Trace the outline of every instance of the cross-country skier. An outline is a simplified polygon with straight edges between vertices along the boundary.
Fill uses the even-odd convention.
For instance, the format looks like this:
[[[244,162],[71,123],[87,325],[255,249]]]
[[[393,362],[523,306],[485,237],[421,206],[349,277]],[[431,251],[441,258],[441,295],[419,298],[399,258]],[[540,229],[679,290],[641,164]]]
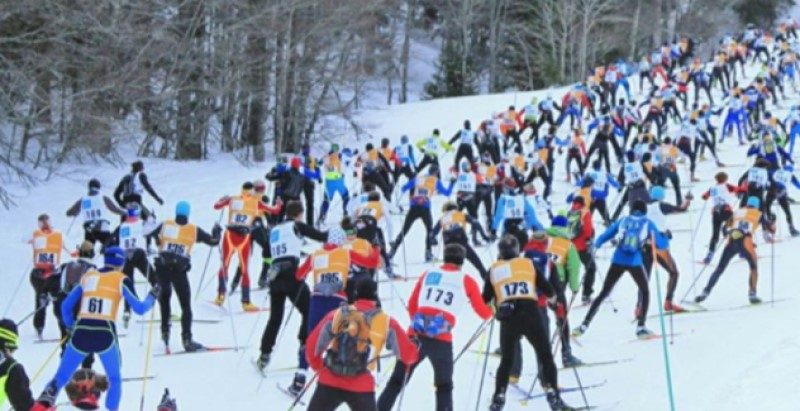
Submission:
[[[442,149],[446,152],[454,151],[451,145],[440,136],[440,132],[438,129],[434,129],[429,137],[417,141],[416,146],[423,154],[423,158],[416,169],[419,174],[426,166],[433,165],[437,166],[437,177],[440,177],[438,170],[440,170],[440,164],[438,158],[440,153],[440,149]]]
[[[113,411],[119,409],[122,392],[122,381],[120,371],[121,361],[116,328],[116,320],[121,300],[127,300],[137,314],[143,314],[150,310],[155,302],[159,293],[159,287],[155,286],[141,302],[131,291],[133,285],[121,271],[125,261],[125,253],[121,248],[112,246],[105,250],[103,268],[88,273],[81,279],[81,283],[70,292],[62,307],[62,314],[66,328],[72,330],[70,340],[54,378],[47,384],[31,411],[47,410],[55,405],[59,391],[69,382],[74,372],[87,355],[97,354],[102,362],[109,381],[109,389],[105,404],[106,408]],[[80,311],[76,319],[72,316],[75,304],[80,304]]]
[[[438,169],[435,165],[431,165],[428,170],[428,175],[419,175],[414,179],[405,184],[402,188],[402,192],[411,191],[412,195],[410,203],[410,208],[405,217],[403,226],[400,232],[396,238],[391,244],[391,250],[388,256],[393,257],[413,224],[417,219],[421,219],[425,227],[426,233],[425,260],[430,261],[433,257],[431,249],[430,236],[430,232],[433,224],[430,207],[431,199],[435,194],[441,194],[445,196],[449,196],[453,189],[455,180],[451,179],[449,186],[445,187],[437,177]]]
[[[65,351],[68,343],[70,330],[67,329],[63,320],[61,307],[64,301],[72,290],[78,285],[85,274],[89,272],[97,269],[93,261],[95,256],[94,248],[91,243],[84,241],[77,250],[78,254],[76,259],[63,264],[56,270],[55,275],[48,279],[48,290],[54,298],[54,312],[58,320],[58,325],[62,340],[61,347],[61,354]],[[94,355],[88,355],[81,364],[81,368],[90,369],[94,362]],[[76,306],[73,310],[73,316],[79,315],[80,307]]]
[[[646,244],[643,251],[644,267],[649,278],[655,259],[658,263],[662,267],[668,272],[669,276],[664,304],[664,311],[681,312],[686,310],[673,302],[674,293],[676,288],[679,275],[677,264],[671,254],[669,246],[672,235],[666,224],[666,215],[685,212],[688,208],[693,198],[692,194],[688,192],[685,202],[679,205],[670,204],[664,201],[665,191],[662,186],[653,186],[650,190],[651,201],[647,207],[647,218],[652,221],[655,226],[655,230],[650,238],[650,242]]]
[[[473,151],[473,147],[475,144],[476,134],[471,128],[471,124],[469,120],[465,120],[463,124],[463,128],[455,133],[451,139],[447,143],[451,145],[458,141],[459,143],[455,156],[454,163],[454,167],[457,169],[462,158],[466,158],[470,164],[475,163],[477,157],[474,155],[477,154]]]
[[[51,227],[49,215],[42,214],[37,217],[38,229],[34,231],[29,242],[32,246],[33,254],[32,269],[30,273],[30,281],[35,293],[35,307],[36,311],[34,315],[33,324],[39,338],[41,339],[46,317],[46,307],[49,303],[50,299],[48,295],[46,286],[49,278],[54,275],[54,269],[60,265],[62,249],[64,249],[62,233]]]
[[[30,382],[23,366],[16,361],[13,354],[19,347],[20,342],[17,325],[11,319],[2,319],[0,322],[0,408],[5,409],[9,404],[13,410],[26,411],[31,410],[34,403],[30,388]]]
[[[279,201],[276,207],[269,206],[261,201],[261,197],[253,193],[253,184],[249,182],[244,182],[240,195],[224,196],[213,205],[216,211],[227,207],[228,213],[228,222],[222,240],[222,246],[221,250],[222,264],[218,274],[218,288],[215,303],[221,306],[225,299],[229,266],[235,253],[242,273],[241,290],[241,302],[244,311],[257,311],[258,307],[252,304],[250,297],[249,257],[251,253],[251,238],[255,222],[262,214],[277,215],[279,214],[283,204]]]
[[[307,257],[303,264],[299,266],[295,274],[295,278],[303,283],[308,275],[312,275],[312,288],[309,306],[308,325],[308,331],[311,332],[326,315],[340,306],[347,303],[348,278],[353,265],[369,269],[378,268],[380,254],[377,248],[371,249],[369,254],[365,254],[346,248],[347,236],[343,229],[337,226],[328,231],[327,239],[323,247]],[[305,368],[301,367],[295,374],[294,380],[288,391],[297,396],[302,391],[306,383],[306,377],[307,363]]]
[[[110,238],[110,222],[104,215],[104,209],[124,218],[126,216],[126,212],[115,204],[111,198],[100,193],[101,183],[96,179],[91,179],[88,184],[88,195],[77,200],[66,212],[66,216],[76,218],[80,215],[83,220],[84,236],[84,240],[94,243],[99,242],[101,245],[101,252],[105,248]]]
[[[374,281],[362,280],[356,286],[356,299],[353,305],[345,306],[327,314],[310,334],[304,353],[313,369],[318,373],[318,383],[308,406],[308,410],[333,411],[345,403],[351,410],[366,411],[377,411],[375,396],[375,379],[372,373],[377,367],[384,346],[388,347],[397,357],[398,362],[409,366],[418,362],[420,352],[396,320],[381,310],[377,303],[377,285]]]
[[[295,306],[302,318],[298,336],[300,347],[298,354],[299,363],[303,369],[306,359],[304,346],[308,332],[308,315],[310,291],[305,282],[299,281],[294,277],[300,262],[304,237],[320,242],[327,241],[328,232],[320,232],[312,226],[303,222],[303,205],[298,201],[293,201],[285,204],[286,220],[270,229],[268,245],[272,256],[272,262],[269,273],[270,316],[262,336],[260,347],[260,355],[256,363],[257,367],[262,370],[269,364],[272,354],[283,319],[285,303],[287,299]]]
[[[114,198],[120,207],[125,207],[130,203],[138,203],[141,209],[141,218],[148,221],[151,217],[152,211],[143,205],[143,199],[142,195],[146,191],[154,198],[159,205],[163,205],[164,201],[155,191],[151,185],[144,171],[144,164],[140,161],[134,161],[131,166],[131,172],[123,177],[118,184],[113,194]]]
[[[654,224],[646,217],[647,207],[645,201],[637,200],[632,205],[631,214],[612,224],[595,242],[595,249],[600,248],[606,242],[615,237],[619,237],[618,244],[616,248],[602,288],[596,299],[592,303],[581,325],[573,331],[573,335],[579,336],[584,333],[603,302],[610,294],[617,282],[625,272],[630,273],[637,286],[642,297],[637,319],[636,335],[642,338],[653,334],[645,327],[649,298],[649,292],[646,274],[643,267],[642,247],[649,236],[657,230]]]
[[[498,260],[491,266],[489,277],[496,311],[495,317],[500,323],[500,337],[501,359],[496,373],[495,390],[492,398],[491,411],[501,411],[505,405],[509,374],[515,354],[515,346],[523,336],[530,342],[536,353],[538,363],[541,368],[542,381],[551,410],[572,410],[560,397],[556,365],[553,359],[549,339],[539,312],[537,290],[542,291],[553,304],[556,299],[552,287],[543,274],[537,271],[530,259],[520,256],[519,242],[515,236],[507,235],[498,242]]]
[[[536,216],[536,212],[532,205],[526,200],[524,196],[516,192],[517,188],[516,183],[513,178],[507,177],[504,181],[504,191],[497,203],[492,224],[492,235],[495,235],[501,227],[500,235],[510,234],[518,238],[518,244],[526,242],[527,238],[525,233],[528,229],[541,230],[543,227],[538,220]]]
[[[732,258],[738,256],[744,258],[748,263],[750,271],[748,285],[748,297],[751,304],[757,304],[762,301],[757,295],[758,269],[758,258],[755,247],[754,235],[760,225],[770,233],[775,233],[775,226],[773,221],[769,220],[768,216],[759,211],[761,206],[760,201],[757,197],[749,197],[745,208],[737,209],[726,223],[726,235],[728,239],[717,267],[711,275],[707,284],[702,291],[695,299],[696,304],[705,301],[723,273]]]
[[[790,236],[797,237],[800,233],[794,226],[792,213],[790,209],[788,191],[790,183],[796,188],[800,188],[800,182],[794,174],[794,166],[791,164],[785,164],[782,169],[774,170],[771,177],[770,187],[767,192],[766,201],[764,208],[770,215],[770,220],[777,221],[776,216],[771,210],[771,206],[776,200],[784,212],[789,228]]]
[[[390,411],[405,382],[407,383],[416,368],[423,359],[429,359],[434,373],[434,385],[436,389],[436,411],[446,411],[454,409],[452,394],[453,386],[453,360],[452,333],[462,312],[469,305],[483,321],[491,319],[492,311],[481,298],[481,289],[475,279],[461,270],[465,257],[465,250],[461,245],[452,243],[444,247],[444,263],[441,267],[428,269],[417,281],[409,299],[408,311],[412,322],[409,332],[411,338],[417,342],[420,352],[419,361],[408,367],[400,361],[396,364],[393,373],[378,401],[378,411]]]
[[[342,203],[343,214],[346,212],[350,198],[349,192],[345,183],[345,177],[342,162],[342,156],[340,152],[339,144],[333,143],[329,151],[322,160],[322,171],[324,179],[324,195],[320,213],[317,224],[319,225],[325,222],[330,205],[337,193],[341,199]]]
[[[728,183],[728,175],[724,172],[718,172],[715,176],[716,185],[712,186],[702,195],[702,199],[706,201],[712,201],[712,233],[707,254],[702,261],[706,265],[710,264],[718,244],[719,236],[724,224],[730,219],[733,213],[732,209],[735,199],[734,197],[739,191],[738,187]]]
[[[181,307],[181,334],[183,347],[186,351],[191,352],[203,349],[202,345],[193,340],[191,330],[192,320],[191,291],[188,277],[188,273],[191,267],[191,253],[195,244],[199,242],[213,247],[219,245],[222,228],[216,223],[210,234],[193,224],[189,222],[191,207],[187,201],[180,201],[176,204],[174,220],[166,220],[156,227],[153,233],[158,233],[156,239],[159,246],[159,252],[154,262],[154,266],[161,291],[157,296],[159,302],[161,318],[161,332],[162,338],[168,353],[171,322],[171,299],[173,288],[177,296]]]
[[[477,220],[459,210],[456,204],[451,201],[447,201],[442,208],[442,216],[433,228],[430,235],[429,242],[436,243],[435,237],[440,231],[442,234],[442,241],[444,246],[453,243],[461,245],[465,250],[465,257],[473,266],[478,272],[481,278],[485,280],[488,273],[482,262],[475,251],[469,244],[466,231],[466,225],[469,223],[472,227],[480,232],[485,241],[493,241],[483,230]]]
[[[130,203],[127,207],[127,216],[124,222],[118,226],[112,234],[112,238],[111,243],[117,245],[125,251],[126,255],[126,260],[122,271],[130,281],[134,282],[134,269],[138,270],[147,280],[152,285],[157,283],[155,270],[150,263],[148,256],[145,237],[151,235],[152,232],[146,231],[140,216],[140,210],[138,204],[134,203]],[[126,301],[123,314],[123,324],[126,329],[130,319],[130,306]],[[156,227],[148,227],[152,230]],[[132,289],[134,295],[136,290]]]

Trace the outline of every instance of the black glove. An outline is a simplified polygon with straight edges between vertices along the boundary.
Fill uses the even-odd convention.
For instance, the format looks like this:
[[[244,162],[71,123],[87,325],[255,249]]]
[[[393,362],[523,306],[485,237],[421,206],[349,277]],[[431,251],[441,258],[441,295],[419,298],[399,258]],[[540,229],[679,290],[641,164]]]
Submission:
[[[161,288],[160,284],[156,283],[157,284],[154,284],[149,292],[149,294],[153,296],[155,298],[154,299],[158,300],[159,297],[161,292]]]
[[[212,237],[215,238],[220,238],[220,237],[222,230],[221,225],[220,227],[219,223],[215,223],[214,227],[212,229]]]
[[[163,206],[164,203],[163,199],[160,198],[156,198],[157,203],[162,206]]]

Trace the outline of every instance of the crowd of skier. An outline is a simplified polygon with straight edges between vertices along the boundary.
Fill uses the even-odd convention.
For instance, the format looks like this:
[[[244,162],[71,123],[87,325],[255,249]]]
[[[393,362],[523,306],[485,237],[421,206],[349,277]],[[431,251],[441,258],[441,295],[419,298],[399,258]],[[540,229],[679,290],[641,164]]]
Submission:
[[[662,337],[646,327],[651,301],[669,315],[700,309],[734,257],[743,257],[749,266],[748,302],[759,305],[757,231],[761,227],[765,243],[778,242],[776,204],[782,209],[790,236],[800,235],[793,223],[789,187],[800,187],[794,172],[793,149],[800,132],[800,108],[786,94],[797,96],[799,42],[794,21],[783,21],[772,31],[749,26],[742,33],[723,37],[708,62],[699,58],[691,38],[678,38],[634,62],[621,61],[595,68],[585,80],[570,86],[563,96],[534,97],[522,108],[511,106],[474,124],[468,119],[452,135],[436,129],[415,143],[404,135],[394,147],[388,138],[358,148],[332,143],[321,157],[305,144],[299,154],[282,154],[263,180],[243,182],[240,191],[205,206],[221,212],[209,232],[192,223],[192,206],[185,200],[176,202],[174,215],[162,220],[145,203],[145,192],[159,205],[164,204],[138,160],[109,197],[97,179],[88,181],[88,191],[66,210],[66,216],[83,223],[84,240],[70,251],[65,234],[52,226],[48,214],[41,214],[30,240],[34,260],[28,277],[35,293],[32,326],[41,339],[50,302],[61,333],[61,360],[56,374],[34,399],[24,369],[12,357],[20,342],[17,322],[0,320],[0,408],[7,399],[14,410],[54,410],[59,392],[65,387],[71,403],[81,409],[97,409],[103,392],[107,410],[120,410],[122,387],[118,326],[128,328],[132,312],[140,315],[159,305],[161,340],[167,353],[171,353],[172,293],[179,299],[182,352],[203,352],[210,349],[193,339],[192,250],[198,242],[220,250],[213,304],[231,311],[230,298],[238,292],[243,312],[269,312],[254,367],[268,376],[277,346],[289,344],[280,338],[293,310],[303,319],[297,334],[297,371],[285,392],[298,404],[313,386],[308,410],[333,410],[343,403],[355,410],[389,410],[402,401],[404,388],[423,359],[433,366],[436,410],[453,410],[453,372],[458,360],[481,335],[499,326],[499,359],[489,410],[502,410],[522,372],[522,337],[533,346],[544,396],[552,410],[586,409],[567,405],[561,397],[555,354],[559,348],[563,367],[583,366],[570,343],[584,334],[621,277],[628,272],[638,288],[635,336],[642,339]],[[720,258],[695,298],[682,305],[674,295],[681,275],[670,249],[669,215],[687,212],[696,202],[703,202],[699,223],[713,226],[705,255],[687,295],[718,253]],[[482,321],[464,348],[452,347],[457,321],[472,310]],[[387,284],[406,307],[409,318],[392,318],[382,307],[378,284]],[[408,239],[423,245],[426,268],[419,277],[406,277]],[[728,138],[728,145],[750,145],[741,164],[722,164],[717,153]],[[397,359],[382,392],[376,393],[375,371],[388,349]],[[658,266],[668,275],[663,301],[653,300],[649,278]],[[719,170],[711,184],[700,184],[695,168],[711,157]],[[601,271],[596,253],[608,244],[614,249],[607,268]],[[269,308],[253,304],[252,292],[268,288]],[[559,177],[572,187],[566,198],[558,198],[553,186]],[[150,286],[143,299],[137,292],[135,277],[137,270]],[[416,281],[410,296],[399,295],[396,281]],[[177,410],[176,402],[166,392],[158,410]],[[257,248],[262,252],[258,270],[250,272],[250,259]],[[409,234],[419,219],[424,227],[424,238]],[[105,375],[91,372],[95,355],[103,365]],[[589,307],[582,320],[571,310],[580,304]],[[479,255],[481,249],[494,256],[487,265]],[[789,106],[784,120],[771,111]],[[399,230],[391,221],[397,214],[404,216]],[[433,207],[435,197],[443,197],[443,207]],[[197,289],[206,279],[207,259]]]

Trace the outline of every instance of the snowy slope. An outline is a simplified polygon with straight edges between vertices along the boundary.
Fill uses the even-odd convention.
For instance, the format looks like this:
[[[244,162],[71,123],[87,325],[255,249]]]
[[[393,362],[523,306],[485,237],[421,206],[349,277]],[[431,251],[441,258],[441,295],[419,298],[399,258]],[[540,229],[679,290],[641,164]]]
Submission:
[[[800,332],[795,325],[800,305],[800,279],[794,273],[798,240],[787,238],[785,222],[779,211],[782,242],[775,245],[775,259],[760,259],[760,295],[768,300],[772,292],[770,280],[774,262],[775,298],[787,299],[776,304],[737,310],[724,310],[675,317],[672,325],[677,335],[669,346],[677,410],[718,410],[741,409],[797,410],[800,394],[796,389],[796,369],[800,361]],[[170,388],[182,410],[260,409],[284,410],[291,401],[276,389],[276,384],[289,385],[292,371],[276,371],[262,382],[249,363],[257,354],[259,341],[268,313],[231,316],[205,302],[214,296],[213,285],[202,292],[194,306],[195,319],[220,319],[218,325],[194,324],[195,339],[206,345],[247,345],[244,351],[151,358],[150,373],[158,376],[147,385],[145,410],[154,410],[164,387]],[[585,392],[590,403],[605,409],[634,410],[668,409],[661,341],[634,342],[633,314],[636,286],[625,276],[612,294],[618,313],[605,304],[573,352],[585,361],[632,358],[632,362],[577,370],[584,385],[607,381],[605,386]],[[7,241],[0,252],[4,267],[0,292],[0,310],[10,305],[8,316],[17,320],[33,310],[33,293],[27,282],[29,247],[21,241],[34,229],[37,214],[50,212],[55,226],[65,232],[70,222],[62,212],[84,192],[85,180],[95,175],[109,192],[125,170],[99,166],[76,169],[71,178],[57,178],[20,197],[18,209],[0,211],[0,229]],[[223,157],[204,163],[145,160],[150,179],[167,202],[156,214],[168,217],[175,202],[185,198],[193,203],[193,221],[208,229],[219,216],[210,206],[220,196],[236,192],[242,181],[262,177],[267,167],[244,168],[232,159]],[[523,105],[534,93],[520,93],[449,99],[408,104],[362,113],[376,135],[398,139],[402,133],[419,139],[436,126],[448,137],[467,118],[477,121],[512,104]],[[684,296],[694,274],[702,267],[692,263],[704,254],[710,231],[710,215],[700,215],[701,201],[689,213],[668,219],[672,229],[687,229],[702,221],[692,255],[689,231],[674,231],[673,252],[682,274],[676,296]],[[55,359],[44,364],[56,344],[32,344],[34,333],[30,321],[21,327],[22,347],[16,355],[32,376],[45,364],[32,386],[37,395],[58,366]],[[457,410],[475,410],[483,357],[467,353],[456,366],[454,395]],[[732,263],[705,305],[711,309],[746,305],[747,266],[742,262]],[[129,377],[143,374],[148,329],[132,321],[127,337],[121,339],[124,362],[123,375]],[[405,409],[431,410],[434,398],[430,366],[422,365],[411,380],[404,401]],[[406,246],[395,258],[402,274],[419,275],[423,269],[423,229],[420,223],[411,230]],[[295,337],[300,320],[295,312],[281,338],[271,368],[294,367],[298,345]],[[409,319],[396,295],[407,297],[414,283],[398,282],[379,286],[385,309],[405,325]],[[741,175],[744,150],[728,140],[720,153],[723,162],[737,165],[725,169],[734,179]],[[467,311],[460,316],[455,335],[454,350],[459,350],[480,321]],[[141,383],[125,383],[122,410],[137,409],[141,393]],[[692,190],[695,194],[707,189],[717,168],[708,160],[699,164],[698,175],[703,181]],[[196,247],[191,277],[193,294],[197,288],[208,247]],[[560,206],[570,189],[563,181],[563,160],[558,158],[554,202]],[[532,350],[526,346],[523,386],[530,386],[535,368]],[[478,409],[486,409],[495,382],[487,372]],[[506,409],[547,409],[544,400],[538,399],[523,407],[511,394]],[[559,373],[559,383],[567,388],[577,384],[573,372]],[[490,342],[479,338],[475,349],[496,348],[498,328]],[[49,315],[45,336],[53,339],[59,335],[53,317]],[[78,243],[81,231],[76,223],[69,234],[68,247]],[[206,282],[219,266],[218,252],[214,249]],[[494,248],[479,248],[478,253],[487,264],[495,253]],[[163,353],[157,325],[154,330],[153,353]],[[575,327],[587,310],[577,308],[569,315]],[[571,405],[582,405],[581,395],[573,393],[563,395]],[[254,292],[254,302],[266,306],[266,292]],[[759,243],[759,254],[770,256],[771,246]],[[599,271],[603,277],[609,260],[598,259]],[[173,327],[173,348],[178,346],[179,326]],[[654,282],[650,314],[657,313]],[[487,371],[494,371],[499,360],[490,357]],[[657,318],[647,321],[650,329],[659,330]],[[688,169],[681,169],[681,180],[688,185]],[[24,281],[18,295],[11,299],[19,280]],[[384,375],[391,370],[392,360],[383,363]],[[444,199],[434,201],[435,218]],[[395,228],[402,224],[402,216],[393,216]],[[662,292],[666,282],[665,273],[660,272]],[[237,301],[231,302],[234,313],[241,310]],[[711,267],[702,276],[701,284],[707,280]],[[553,95],[559,99],[563,91],[554,89]],[[173,312],[178,311],[177,300],[173,301]],[[774,110],[782,119],[786,112]]]

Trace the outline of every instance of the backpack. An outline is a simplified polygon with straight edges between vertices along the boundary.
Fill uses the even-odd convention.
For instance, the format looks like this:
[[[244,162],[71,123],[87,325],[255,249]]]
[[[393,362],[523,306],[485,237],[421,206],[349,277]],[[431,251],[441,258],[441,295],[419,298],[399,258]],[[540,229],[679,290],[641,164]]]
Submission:
[[[335,374],[347,377],[353,377],[368,371],[372,365],[369,359],[372,343],[380,343],[375,346],[381,347],[388,331],[388,316],[378,309],[365,313],[358,310],[355,306],[343,304],[335,313],[331,325],[332,338],[327,350],[324,360],[325,366]],[[373,328],[373,324],[385,324],[386,329],[380,330],[380,325]],[[384,321],[375,321],[382,318]]]
[[[61,278],[61,291],[68,295],[75,286],[79,284],[82,277],[89,269],[94,268],[94,266],[90,264],[77,261],[71,261],[61,266],[60,272]]]
[[[621,224],[621,228],[623,233],[619,246],[620,250],[626,253],[635,253],[641,251],[642,245],[641,233],[648,221],[644,218],[638,218],[626,217]]]

